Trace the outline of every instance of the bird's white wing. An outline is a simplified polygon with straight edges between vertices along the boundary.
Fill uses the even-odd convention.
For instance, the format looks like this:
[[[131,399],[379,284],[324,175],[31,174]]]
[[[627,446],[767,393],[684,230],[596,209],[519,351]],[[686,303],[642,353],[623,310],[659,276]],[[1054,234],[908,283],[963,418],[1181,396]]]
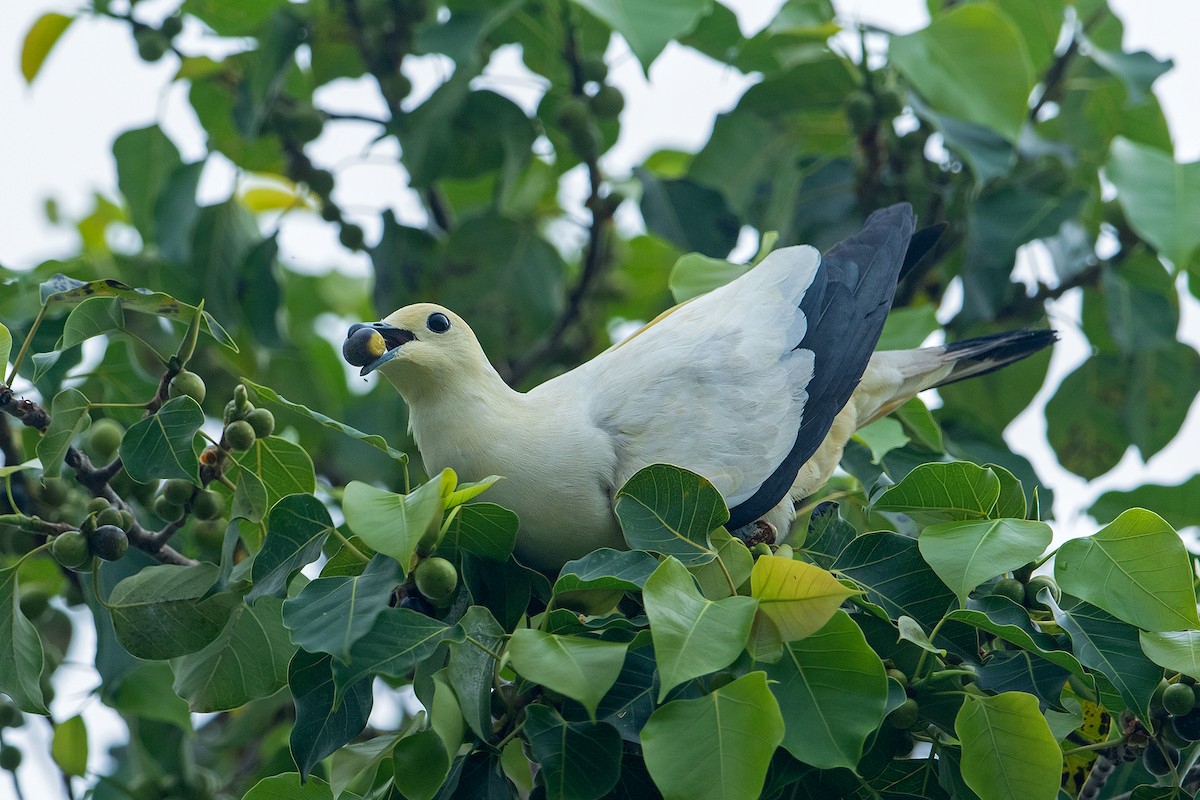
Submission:
[[[699,473],[711,480],[732,506],[748,498],[793,447],[807,398],[805,387],[813,375],[813,352],[795,348],[806,332],[806,320],[799,305],[821,262],[818,252],[812,247],[793,247],[777,251],[737,280],[684,304],[586,364],[535,389],[533,393],[560,394],[564,401],[585,406],[594,424],[612,437],[618,457],[612,485],[618,487],[639,469],[653,462],[673,463]]]
[[[756,520],[786,497],[802,464],[816,451],[861,378],[882,329],[916,222],[909,205],[899,204],[872,214],[860,232],[830,249],[823,259],[811,246],[780,249],[735,281],[681,306],[588,363],[533,390],[565,408],[582,408],[593,424],[612,438],[616,460],[611,488],[617,488],[641,467],[658,462],[672,463],[704,475],[723,493],[731,510],[731,529]]]

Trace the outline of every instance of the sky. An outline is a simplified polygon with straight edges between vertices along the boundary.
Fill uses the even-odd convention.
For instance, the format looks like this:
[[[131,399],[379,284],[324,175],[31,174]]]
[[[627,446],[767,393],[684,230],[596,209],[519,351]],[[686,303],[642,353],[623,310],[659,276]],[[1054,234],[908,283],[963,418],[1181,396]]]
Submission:
[[[28,0],[9,4],[0,34],[0,153],[4,153],[4,191],[0,201],[0,265],[20,269],[76,250],[75,233],[46,223],[44,202],[52,197],[68,218],[86,213],[94,191],[114,198],[116,182],[111,143],[121,131],[158,121],[190,160],[204,156],[203,135],[180,87],[169,84],[176,66],[169,57],[151,66],[139,60],[126,26],[108,20],[80,20],[64,36],[31,89],[25,85],[17,69],[21,40],[35,18],[48,10],[69,13],[78,6],[68,0]],[[647,81],[624,43],[616,40],[608,52],[611,79],[625,95],[621,140],[601,161],[607,174],[622,177],[648,154],[664,147],[695,151],[707,140],[715,116],[732,108],[751,80],[690,50],[672,45],[653,66]],[[1183,430],[1174,443],[1144,465],[1132,450],[1111,473],[1089,484],[1059,467],[1045,439],[1044,405],[1057,383],[1087,356],[1088,346],[1079,329],[1080,299],[1076,291],[1049,305],[1048,315],[1063,337],[1054,354],[1047,384],[1032,406],[1005,432],[1009,444],[1034,462],[1042,479],[1056,491],[1054,528],[1059,539],[1093,532],[1097,526],[1082,513],[1101,492],[1151,482],[1176,483],[1200,470],[1200,403],[1193,407]],[[1126,46],[1175,60],[1175,68],[1154,86],[1165,107],[1180,161],[1200,160],[1200,104],[1195,103],[1195,87],[1200,84],[1200,49],[1194,46],[1195,31],[1200,28],[1200,4],[1190,0],[1109,0],[1126,24]],[[421,225],[424,213],[406,190],[394,140],[373,144],[374,126],[346,123],[331,126],[308,150],[315,163],[334,169],[339,181],[335,200],[375,238],[380,210],[391,207],[402,221]],[[367,258],[338,246],[335,229],[306,214],[292,214],[282,223],[282,256],[294,270],[366,272]],[[83,710],[90,729],[92,769],[105,769],[105,748],[121,735],[115,715],[90,694],[99,680],[88,667],[66,667],[52,711],[60,721]],[[929,19],[923,0],[834,0],[844,22],[859,20],[901,33],[923,27]],[[481,81],[531,110],[541,93],[538,79],[522,69],[514,52],[501,52]],[[30,746],[19,776],[28,796],[53,800],[62,790],[42,777],[54,774],[42,755],[48,750],[49,726],[34,723],[21,732]],[[319,91],[317,104],[329,111],[381,114],[381,99],[367,81],[340,81]],[[224,200],[236,183],[235,170],[218,156],[206,168],[200,191],[206,201]],[[781,0],[725,0],[738,14],[744,33],[751,34],[772,18]],[[409,103],[419,103],[449,71],[435,56],[410,66],[415,89]],[[1200,348],[1200,305],[1185,291],[1180,338]],[[149,19],[159,18],[176,5],[169,0],[143,0],[137,8]],[[81,635],[69,659],[76,664],[90,663],[94,643]],[[209,47],[197,27],[185,29],[185,49]],[[581,198],[585,181],[575,174],[564,191],[567,197]],[[638,225],[636,210],[624,207],[618,222],[630,228]],[[1017,268],[1027,273],[1035,268],[1027,257]],[[853,51],[857,41],[849,36],[841,45]],[[8,791],[0,777],[0,797]]]

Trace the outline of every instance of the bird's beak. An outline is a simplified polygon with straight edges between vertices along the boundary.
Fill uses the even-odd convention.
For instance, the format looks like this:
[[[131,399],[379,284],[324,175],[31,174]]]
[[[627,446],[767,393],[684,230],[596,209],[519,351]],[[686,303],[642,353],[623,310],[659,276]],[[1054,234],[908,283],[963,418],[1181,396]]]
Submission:
[[[378,333],[382,338],[387,349],[379,356],[364,364],[361,358],[352,359],[344,346],[343,350],[344,354],[354,365],[361,365],[360,375],[365,375],[377,369],[398,355],[400,347],[416,338],[412,332],[395,326],[385,322],[373,322],[371,323],[358,323],[351,326],[347,333],[347,342],[358,331],[364,328],[368,328]]]

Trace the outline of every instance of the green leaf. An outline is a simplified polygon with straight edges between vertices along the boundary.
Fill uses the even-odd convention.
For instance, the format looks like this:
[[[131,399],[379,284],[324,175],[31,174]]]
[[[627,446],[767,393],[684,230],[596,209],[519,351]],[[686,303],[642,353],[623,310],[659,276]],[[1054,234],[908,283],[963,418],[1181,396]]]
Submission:
[[[664,464],[656,464],[641,469],[624,484],[616,495],[615,511],[630,549],[646,550],[674,557],[688,567],[713,561],[716,554],[710,542],[710,533],[729,520],[728,511],[720,494],[707,479],[678,467]]]
[[[723,528],[718,528],[711,534],[711,543],[716,548],[717,556],[713,561],[689,569],[699,585],[703,595],[710,599],[717,600],[734,594],[750,577],[754,563],[753,556],[743,542]]]
[[[1043,707],[1059,710],[1066,710],[1059,699],[1070,674],[1067,670],[1022,650],[993,652],[976,671],[978,686],[985,691],[998,694],[1005,692],[1024,692],[1036,696]]]
[[[7,327],[0,323],[0,372],[6,372],[6,368],[11,353],[12,339],[12,335]]]
[[[572,0],[578,5],[605,23],[624,38],[647,74],[651,64],[671,41],[692,32],[701,20],[712,11],[712,0],[662,0],[651,4],[630,0]]]
[[[928,27],[905,36],[892,38],[889,52],[892,62],[931,106],[951,116],[991,128],[1015,142],[1028,113],[1028,101],[1035,79],[1027,50],[1018,31],[1007,16],[990,5],[969,3],[937,15]]]
[[[143,484],[160,479],[181,478],[200,486],[199,463],[193,448],[195,437],[204,422],[204,413],[194,399],[185,394],[165,402],[157,413],[140,420],[128,429],[122,439],[119,452],[126,471],[133,480]]]
[[[440,549],[465,551],[494,561],[505,562],[512,554],[516,540],[519,524],[516,513],[493,503],[469,503],[459,506],[439,545]]]
[[[333,800],[333,794],[328,784],[319,778],[306,776],[306,774],[284,773],[261,779],[243,796],[242,800]]]
[[[284,623],[292,632],[292,640],[307,651],[325,653],[335,656],[342,662],[349,662],[353,646],[371,631],[381,613],[387,608],[392,591],[402,578],[398,564],[388,556],[380,554],[372,558],[360,576],[320,577],[308,583],[298,595],[285,601],[283,607]]]
[[[661,680],[659,695],[660,702],[672,688],[687,680],[707,674],[730,664],[745,648],[758,603],[754,598],[735,596],[716,601],[707,600],[698,590],[693,578],[677,559],[667,558],[645,583],[643,600],[648,618]]]
[[[424,722],[424,715],[419,713],[410,717],[399,733],[389,733],[343,747],[332,757],[332,765],[329,771],[331,788],[335,797],[340,797],[349,787],[366,782],[372,782],[383,762],[392,756],[393,749],[401,738],[410,734]],[[443,749],[443,757],[448,761]]]
[[[1139,637],[1142,650],[1153,662],[1173,672],[1179,672],[1200,680],[1200,631],[1189,630],[1172,632],[1155,632],[1139,631]]]
[[[259,523],[268,510],[268,497],[266,488],[261,479],[258,475],[238,465],[237,487],[234,493],[230,513],[230,517],[234,519],[241,518],[254,523]]]
[[[1145,657],[1139,645],[1137,628],[1118,620],[1102,610],[1084,602],[1065,610],[1055,603],[1047,588],[1038,597],[1051,608],[1055,621],[1070,637],[1074,653],[1083,665],[1102,674],[1116,689],[1128,708],[1144,720],[1150,719],[1150,700],[1162,676],[1162,669]]]
[[[874,532],[857,536],[840,554],[831,569],[853,580],[866,590],[866,600],[883,608],[892,620],[904,615],[917,620],[925,629],[932,629],[955,602],[954,594],[945,587],[919,554],[917,540],[891,532]]]
[[[274,403],[285,407],[349,437],[360,441],[388,455],[392,458],[403,463],[408,463],[408,455],[388,445],[382,436],[365,433],[300,404],[288,400],[270,388],[254,382],[243,376],[240,381],[254,391],[260,400]]]
[[[1051,800],[1057,797],[1062,765],[1060,749],[1040,711],[1036,697],[1025,693],[1009,692],[984,699],[968,694],[955,719],[955,731],[963,747],[961,767],[963,778],[971,789],[988,800],[1032,800],[1036,798]]]
[[[922,400],[918,397],[913,397],[894,412],[896,417],[904,427],[905,431],[919,444],[935,452],[943,452],[945,448],[942,431],[940,427]],[[1023,511],[1018,517],[1024,518]]]
[[[642,168],[635,168],[634,173],[642,185],[641,210],[647,230],[686,251],[691,251],[713,258],[723,258],[735,247],[740,228],[739,219],[729,210],[720,192],[687,179],[665,180]]]
[[[246,596],[247,603],[265,596],[284,597],[292,579],[301,568],[317,559],[321,554],[323,545],[333,527],[328,511],[318,499],[309,494],[295,494],[281,499],[271,510],[267,519],[267,533],[261,549],[255,556],[251,572],[253,587]]]
[[[526,709],[524,731],[534,758],[541,766],[540,774],[545,782],[545,797],[561,800],[596,800],[605,795],[616,785],[621,769],[621,738],[615,728],[603,722],[582,723],[565,721],[553,708],[535,703]]]
[[[42,15],[37,19],[26,34],[22,47],[20,62],[21,73],[28,85],[33,83],[50,52],[72,22],[74,18],[62,14],[50,12]]]
[[[1001,481],[1001,492],[992,516],[996,518],[1007,518],[1019,520],[1025,520],[1027,513],[1027,504],[1023,484],[1010,471],[996,464],[984,464],[985,468],[992,470]]]
[[[803,542],[803,556],[824,569],[831,569],[837,558],[845,548],[859,534],[855,527],[842,518],[836,502],[827,501],[820,504],[812,511],[806,536]]]
[[[237,457],[238,464],[258,476],[266,491],[268,508],[285,496],[292,494],[312,494],[316,488],[315,474],[312,460],[305,448],[278,436],[270,436],[257,439],[252,447]]]
[[[258,698],[270,696],[286,685],[289,664],[296,650],[282,621],[282,600],[268,596],[251,608],[244,604],[235,609],[224,629],[212,642],[196,653],[179,658],[171,664],[176,677],[172,687],[177,695],[187,700],[190,710],[197,713],[232,710]]]
[[[1159,516],[1143,509],[1130,509],[1093,536],[1067,541],[1058,551],[1055,558],[1055,576],[1064,591],[1085,600],[1124,621],[1149,631],[1167,631],[1200,628],[1200,620],[1197,616],[1191,561],[1178,534]]]
[[[931,303],[924,304],[895,309],[890,312],[885,322],[876,350],[887,350],[906,349],[919,347],[934,331],[940,328],[936,315],[936,309]],[[924,406],[916,397],[907,404],[919,403]]]
[[[242,602],[239,594],[231,590],[208,596],[220,570],[215,564],[204,563],[192,566],[163,565],[144,568],[116,585],[107,601],[118,641],[131,655],[148,660],[163,660],[195,652],[212,642],[224,629],[233,609]]]
[[[905,433],[900,422],[889,417],[884,417],[857,430],[854,435],[856,439],[866,445],[871,451],[871,459],[873,464],[879,464],[886,455],[893,450],[903,447],[911,440]]]
[[[778,704],[768,688],[766,674],[756,670],[698,699],[673,701],[656,710],[643,728],[642,738],[646,768],[666,800],[735,800],[760,796],[773,753],[784,737],[784,724]]]
[[[290,734],[290,746],[293,759],[303,777],[307,777],[313,766],[342,747],[358,735],[365,727],[373,704],[372,681],[367,678],[347,690],[340,705],[333,702],[335,693],[331,656],[298,650],[293,657],[288,670],[288,681],[295,704],[296,718]]]
[[[447,674],[460,705],[464,719],[475,735],[485,740],[492,732],[492,719],[490,705],[492,686],[496,665],[492,653],[499,653],[504,644],[505,631],[486,608],[477,605],[470,607],[458,622],[465,638],[450,640],[450,656]]]
[[[503,479],[501,476],[491,475],[479,481],[460,483],[447,495],[445,503],[447,509],[459,506],[467,503]]]
[[[148,243],[154,241],[155,227],[155,207],[164,188],[173,173],[183,166],[179,150],[158,125],[126,131],[117,137],[113,144],[113,153],[117,168],[118,186],[128,205],[130,220]]]
[[[51,757],[64,775],[83,777],[87,771],[88,747],[87,728],[81,715],[77,715],[60,723],[55,724],[51,749]]]
[[[379,675],[396,678],[403,677],[419,663],[429,657],[442,641],[455,634],[456,630],[436,619],[406,608],[386,608],[381,611],[367,634],[359,638],[350,649],[346,663],[338,661],[333,662],[333,672],[337,691],[335,701],[339,699],[342,691],[369,675]]]
[[[73,437],[88,428],[92,422],[88,413],[89,400],[76,389],[67,389],[56,394],[51,404],[51,424],[37,444],[36,451],[42,463],[44,477],[55,477],[60,476],[63,462]]]
[[[1002,573],[1018,568],[1042,555],[1053,539],[1053,533],[1047,524],[1019,519],[1000,519],[942,523],[929,526],[920,533],[918,543],[921,554],[947,586],[954,591],[961,604],[965,604],[967,597],[979,584]],[[1023,507],[1025,497],[1021,493],[1020,498]]]
[[[553,587],[554,607],[578,609],[586,613],[602,613],[613,608],[626,591],[641,591],[646,581],[658,566],[657,558],[643,551],[619,551],[608,548],[601,548],[577,560],[571,561],[563,566]]]
[[[748,264],[736,264],[722,259],[714,258],[698,253],[689,253],[680,257],[673,266],[668,279],[668,286],[675,301],[681,303],[726,284],[748,271],[752,265]]]
[[[1052,636],[1036,628],[1030,619],[1027,609],[1002,596],[990,595],[974,600],[969,600],[966,609],[955,609],[946,614],[946,619],[965,623],[1031,652],[1050,662],[1067,670],[1081,679],[1087,680],[1087,673],[1077,659],[1068,651],[1062,648]]]
[[[40,682],[43,665],[43,647],[36,629],[20,609],[17,571],[14,567],[0,570],[0,640],[6,644],[0,650],[0,692],[6,693],[23,712],[44,715],[50,714],[44,703]]]
[[[884,492],[871,506],[874,511],[904,513],[920,524],[962,520],[985,519],[989,517],[999,498],[1001,485],[998,477],[992,471],[968,462],[955,462],[922,464],[913,469],[901,482]]]
[[[946,147],[966,164],[979,187],[986,186],[994,180],[1010,174],[1017,162],[1017,151],[1015,145],[993,128],[936,112],[918,98],[910,96],[909,100],[915,114],[932,128],[942,135]]]
[[[861,757],[866,739],[883,722],[889,687],[882,661],[869,646],[861,630],[845,612],[839,610],[820,630],[804,639],[786,644],[782,660],[764,667],[785,722],[783,745],[795,758],[820,769],[844,768],[854,770]]]
[[[54,350],[62,350],[79,344],[95,336],[122,329],[124,325],[124,314],[119,300],[112,298],[95,297],[88,300],[75,307],[68,316],[64,324],[63,334],[55,345]]]
[[[122,676],[112,695],[111,704],[121,712],[149,720],[164,722],[183,730],[191,730],[192,722],[187,702],[175,695],[172,688],[174,677],[168,662],[159,661],[151,662],[134,661],[131,656],[125,655],[135,664],[130,671]]]
[[[165,293],[133,288],[116,280],[108,279],[85,282],[72,279],[60,274],[43,283],[40,288],[42,300],[48,310],[63,308],[72,308],[93,297],[111,297],[119,299],[124,310],[151,315],[188,325],[197,313],[197,307],[182,302]],[[236,343],[209,312],[203,312],[205,327],[210,335],[222,345],[234,351],[238,351]]]
[[[597,704],[615,681],[620,672],[625,658],[626,644],[572,636],[559,636],[525,628],[516,630],[509,641],[508,650],[514,669],[523,677],[580,702],[594,719]]]
[[[452,470],[447,469],[407,495],[391,492],[357,481],[347,484],[343,497],[343,509],[349,528],[369,546],[378,552],[387,554],[399,563],[402,573],[406,575],[419,541],[428,534],[435,534],[441,523],[445,498],[454,487],[456,480]]]
[[[1122,136],[1113,140],[1104,175],[1117,187],[1119,204],[1133,229],[1173,263],[1177,270],[1187,267],[1196,248],[1200,243],[1200,231],[1193,223],[1200,215],[1200,161],[1181,165],[1175,162],[1170,153],[1131,141]]]
[[[428,729],[402,738],[395,746],[392,761],[395,786],[406,800],[432,800],[437,794],[447,776],[451,763],[451,757],[436,731]]]
[[[803,639],[824,627],[833,616],[843,601],[857,593],[839,582],[832,574],[812,564],[772,555],[762,555],[755,561],[751,577],[751,596],[758,600],[758,609],[772,621],[784,641],[795,641]]]

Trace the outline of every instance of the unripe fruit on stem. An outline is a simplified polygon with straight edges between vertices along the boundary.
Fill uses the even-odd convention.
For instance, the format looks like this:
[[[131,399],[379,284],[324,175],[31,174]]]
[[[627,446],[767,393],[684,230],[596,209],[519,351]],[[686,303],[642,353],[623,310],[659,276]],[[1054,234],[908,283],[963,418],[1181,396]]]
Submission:
[[[994,595],[1004,597],[1019,605],[1023,605],[1025,600],[1025,585],[1013,578],[1005,578],[996,582],[993,586],[991,592]]]
[[[446,559],[437,557],[423,559],[414,570],[414,578],[418,589],[426,598],[435,603],[448,599],[453,593],[457,585],[458,577],[454,565]]]
[[[43,586],[35,585],[22,591],[19,603],[21,611],[29,620],[36,620],[42,616],[48,608],[50,597],[49,593]]]
[[[88,502],[86,506],[87,511],[94,513],[98,513],[107,510],[111,509],[111,505],[107,499],[103,497],[93,497]]]
[[[908,687],[908,678],[906,674],[899,669],[891,668],[886,671],[887,677],[893,678],[901,684],[901,686]]]
[[[363,248],[365,241],[365,236],[362,228],[357,225],[349,223],[342,223],[339,233],[339,240],[344,247],[351,250],[358,250]]]
[[[615,87],[606,85],[601,87],[597,93],[589,99],[589,104],[593,113],[600,119],[611,119],[617,117],[624,108],[624,99],[620,91]]]
[[[245,417],[245,421],[249,423],[253,429],[257,438],[264,438],[271,435],[275,428],[275,420],[273,414],[268,410],[264,408],[256,408]]]
[[[98,461],[106,462],[116,455],[124,434],[124,430],[120,423],[108,418],[102,418],[93,424],[88,434],[87,448],[91,456]]]
[[[912,698],[907,698],[904,702],[889,714],[886,719],[889,724],[898,729],[907,729],[912,727],[919,719],[919,707],[917,701]]]
[[[182,518],[183,514],[183,507],[168,502],[166,496],[159,496],[154,503],[153,510],[156,515],[167,522],[173,522]]]
[[[172,378],[168,385],[168,396],[174,398],[184,395],[190,396],[198,403],[202,403],[206,395],[206,387],[203,380],[196,374],[186,370],[182,370]]]
[[[794,552],[792,547],[787,544],[781,544],[777,546],[774,554],[778,557],[788,559],[794,559]]]
[[[128,549],[128,539],[126,533],[118,527],[113,525],[102,525],[94,532],[89,541],[90,547],[93,554],[106,561],[115,561],[124,556]]]
[[[1184,684],[1175,683],[1167,687],[1162,696],[1162,705],[1167,712],[1174,716],[1184,715],[1191,711],[1195,703],[1195,694],[1192,688]]]
[[[70,569],[77,570],[89,562],[91,558],[87,540],[79,531],[67,531],[56,536],[51,546],[51,552],[54,557],[61,565]]]
[[[1180,751],[1173,747],[1152,742],[1143,753],[1143,765],[1147,771],[1156,776],[1164,776],[1170,774],[1180,764]]]
[[[163,486],[162,496],[165,501],[176,506],[183,507],[191,498],[195,490],[194,486],[191,482],[180,479],[169,479]]]
[[[1049,589],[1051,597],[1056,603],[1061,599],[1061,592],[1055,581],[1048,576],[1033,576],[1026,584],[1026,603],[1029,608],[1049,611],[1049,607],[1039,601],[1038,596],[1042,589]]]
[[[225,427],[224,436],[225,441],[233,450],[242,451],[247,450],[253,446],[256,439],[253,427],[244,420],[236,420]]]
[[[218,493],[207,489],[198,493],[192,501],[191,510],[193,515],[200,520],[211,520],[220,516],[224,510],[224,500]]]
[[[1176,734],[1190,742],[1192,742],[1200,740],[1200,710],[1193,710],[1182,716],[1176,716],[1171,718],[1171,725]]]
[[[79,530],[85,537],[93,533],[97,525],[96,517],[94,513],[84,518],[81,523]]]
[[[855,90],[848,95],[845,102],[845,112],[851,128],[854,133],[861,133],[870,127],[875,121],[875,105],[872,97],[863,91]]]
[[[10,771],[15,771],[20,765],[22,761],[22,754],[19,749],[11,745],[6,744],[0,747],[0,768]]]
[[[334,188],[335,182],[334,176],[330,171],[321,169],[315,169],[306,177],[305,181],[313,192],[322,197],[326,198],[330,196]]]
[[[98,526],[103,526],[108,525],[115,526],[124,530],[128,527],[124,522],[124,512],[112,507],[108,507],[97,514],[96,521]]]
[[[149,28],[140,28],[135,31],[134,35],[138,53],[140,58],[147,62],[155,62],[162,58],[169,48],[169,41],[160,31]]]
[[[21,727],[24,722],[23,714],[17,706],[9,702],[4,702],[0,707],[0,728]]]
[[[41,498],[44,503],[50,506],[59,506],[67,501],[69,493],[69,486],[62,478],[51,478],[42,480],[42,485]]]
[[[605,62],[602,57],[587,57],[580,60],[579,65],[581,77],[586,82],[603,82],[607,76],[608,70]]]

